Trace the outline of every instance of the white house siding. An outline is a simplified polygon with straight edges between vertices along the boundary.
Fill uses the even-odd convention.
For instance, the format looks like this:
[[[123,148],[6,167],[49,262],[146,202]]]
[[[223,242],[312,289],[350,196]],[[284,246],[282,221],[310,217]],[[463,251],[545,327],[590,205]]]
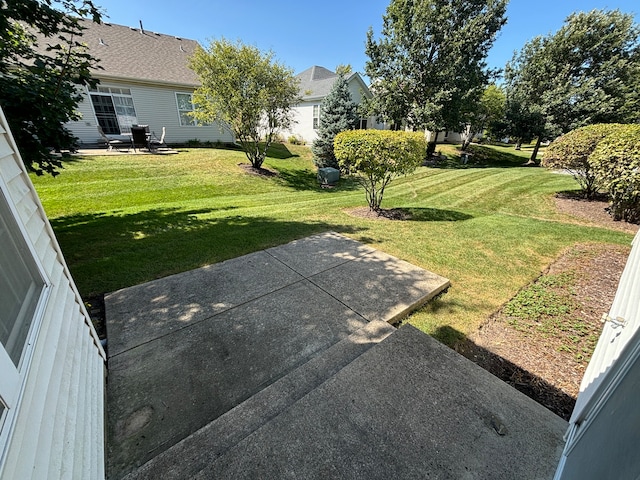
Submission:
[[[130,89],[139,124],[147,125],[159,138],[163,125],[166,129],[165,142],[178,144],[194,139],[205,141],[230,143],[235,140],[228,129],[220,129],[218,125],[208,126],[181,126],[179,117],[176,98],[176,93],[193,93],[193,88],[182,86],[166,86],[106,80],[102,79],[100,85],[102,86],[124,88]],[[78,108],[83,117],[81,121],[67,123],[68,127],[80,140],[83,144],[94,144],[99,142],[98,125],[89,95],[85,89],[85,98]]]
[[[291,128],[283,132],[283,136],[285,136],[285,141],[291,135],[293,135],[304,141],[305,143],[310,144],[317,138],[317,131],[313,127],[313,105],[318,105],[322,102],[319,100],[315,102],[302,102],[293,108],[293,116],[294,122]]]
[[[12,433],[0,448],[6,454],[0,460],[0,479],[104,479],[104,395],[105,355],[64,260],[62,253],[10,134],[4,115],[0,109],[0,177],[7,190],[8,201],[14,204],[18,213],[17,221],[22,224],[41,264],[49,285],[49,296],[44,309],[21,396],[13,412]],[[10,426],[5,422],[4,429]]]

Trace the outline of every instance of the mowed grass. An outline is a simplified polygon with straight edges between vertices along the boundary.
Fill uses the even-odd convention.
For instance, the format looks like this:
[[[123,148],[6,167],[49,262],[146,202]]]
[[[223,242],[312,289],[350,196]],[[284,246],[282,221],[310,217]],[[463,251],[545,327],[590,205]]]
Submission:
[[[540,168],[506,167],[502,151],[497,167],[472,168],[420,168],[412,175],[397,179],[387,188],[382,207],[410,209],[413,221],[368,220],[348,214],[351,208],[366,205],[363,192],[355,182],[344,179],[336,189],[319,189],[308,147],[279,144],[264,164],[279,175],[270,177],[250,175],[237,165],[247,161],[242,152],[217,149],[187,149],[174,156],[116,156],[74,158],[57,177],[32,177],[56,233],[75,280],[83,297],[103,293],[232,258],[324,231],[333,230],[451,279],[450,291],[413,314],[408,321],[449,344],[476,329],[491,314],[534,278],[564,249],[577,242],[630,243],[631,235],[582,225],[556,211],[553,199],[555,192],[577,188],[570,176],[555,174]]]

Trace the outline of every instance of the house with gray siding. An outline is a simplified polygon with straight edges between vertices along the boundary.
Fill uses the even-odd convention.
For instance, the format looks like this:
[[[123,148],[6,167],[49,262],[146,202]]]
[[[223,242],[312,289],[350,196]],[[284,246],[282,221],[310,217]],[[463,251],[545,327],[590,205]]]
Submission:
[[[81,120],[68,123],[67,127],[80,139],[81,145],[94,144],[99,141],[98,124],[109,135],[129,134],[131,125],[137,124],[148,125],[150,130],[159,136],[165,126],[167,143],[182,143],[189,140],[233,142],[234,138],[230,131],[219,124],[201,125],[187,114],[193,110],[192,93],[199,85],[198,77],[188,66],[188,59],[199,45],[196,41],[146,30],[141,26],[135,28],[105,22],[100,24],[87,20],[82,20],[84,30],[82,40],[88,47],[89,53],[99,60],[99,68],[92,69],[92,75],[101,82],[94,90],[82,86],[83,99],[78,108],[82,116]]]

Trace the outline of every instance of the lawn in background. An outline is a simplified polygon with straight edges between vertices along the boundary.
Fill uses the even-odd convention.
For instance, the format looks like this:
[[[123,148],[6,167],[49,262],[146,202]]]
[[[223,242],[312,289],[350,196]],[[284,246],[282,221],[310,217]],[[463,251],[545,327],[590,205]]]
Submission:
[[[319,188],[308,147],[278,144],[264,164],[278,176],[250,175],[237,164],[248,162],[240,151],[217,149],[183,149],[176,155],[135,155],[72,158],[57,177],[32,177],[80,292],[84,297],[111,291],[235,257],[330,229],[451,279],[452,286],[448,293],[411,315],[410,323],[450,344],[456,335],[469,334],[527,283],[534,279],[562,250],[577,242],[603,242],[629,244],[632,236],[620,232],[580,225],[554,210],[554,193],[578,188],[571,176],[550,173],[541,168],[521,167],[522,157],[510,157],[506,148],[477,162],[459,166],[455,149],[445,153],[451,156],[446,168],[421,167],[412,175],[395,180],[386,190],[382,207],[410,209],[414,219],[406,221],[372,220],[349,215],[351,208],[366,206],[365,195],[356,183],[344,179],[336,189]]]

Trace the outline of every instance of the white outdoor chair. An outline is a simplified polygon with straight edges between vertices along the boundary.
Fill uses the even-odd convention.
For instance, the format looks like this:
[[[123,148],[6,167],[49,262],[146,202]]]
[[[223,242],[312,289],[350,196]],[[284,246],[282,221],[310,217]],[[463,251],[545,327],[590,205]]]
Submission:
[[[106,144],[108,151],[112,151],[115,148],[118,152],[120,147],[127,143],[123,141],[118,139],[109,138],[104,132],[101,126],[98,124],[97,128],[102,141]],[[128,149],[128,144],[127,147]]]
[[[162,132],[160,138],[158,138],[155,133],[156,132],[152,132],[151,137],[149,141],[149,146],[151,150],[156,150],[162,147],[163,148],[168,148],[164,141],[166,133],[166,129],[163,125],[162,130]]]

